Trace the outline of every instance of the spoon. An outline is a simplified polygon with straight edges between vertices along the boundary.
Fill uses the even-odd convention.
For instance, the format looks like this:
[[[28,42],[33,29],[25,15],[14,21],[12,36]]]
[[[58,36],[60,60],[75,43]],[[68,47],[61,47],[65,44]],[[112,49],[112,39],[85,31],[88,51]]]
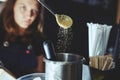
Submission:
[[[70,28],[72,26],[73,22],[72,18],[66,15],[62,14],[61,15],[56,13],[45,3],[41,0],[38,0],[39,3],[43,6],[51,13],[55,16],[57,23],[59,26],[65,29]]]

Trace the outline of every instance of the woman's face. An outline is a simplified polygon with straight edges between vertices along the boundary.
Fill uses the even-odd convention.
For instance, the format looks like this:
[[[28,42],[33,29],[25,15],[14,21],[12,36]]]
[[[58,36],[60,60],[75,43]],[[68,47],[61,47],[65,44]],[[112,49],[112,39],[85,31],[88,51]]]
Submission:
[[[36,18],[38,13],[38,5],[37,0],[16,0],[16,2],[14,6],[14,17],[15,21],[20,27],[25,29],[29,27]]]

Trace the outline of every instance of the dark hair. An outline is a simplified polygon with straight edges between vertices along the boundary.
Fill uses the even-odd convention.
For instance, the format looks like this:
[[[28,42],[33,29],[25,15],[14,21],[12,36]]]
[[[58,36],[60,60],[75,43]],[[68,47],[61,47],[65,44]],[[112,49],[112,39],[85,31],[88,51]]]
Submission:
[[[1,26],[0,27],[4,26],[4,29],[6,33],[6,39],[8,40],[12,38],[13,40],[17,38],[16,37],[20,35],[19,32],[19,28],[18,30],[19,27],[16,23],[14,19],[14,14],[13,10],[15,3],[17,0],[7,0],[1,13],[1,17],[3,25]],[[42,36],[43,30],[43,8],[38,2],[38,7],[39,9],[38,14],[35,20],[29,27],[26,31],[24,35],[24,38],[28,39],[28,36],[32,35],[33,33],[36,34],[34,33],[39,32]]]

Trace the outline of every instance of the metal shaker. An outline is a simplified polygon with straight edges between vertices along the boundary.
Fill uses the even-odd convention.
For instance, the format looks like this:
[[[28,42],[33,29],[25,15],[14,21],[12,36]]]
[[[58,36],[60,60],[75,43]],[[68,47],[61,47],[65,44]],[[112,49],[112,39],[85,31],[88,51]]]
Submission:
[[[51,60],[47,59],[44,59],[45,65],[45,80],[82,80],[82,66],[84,59],[83,57],[75,54],[69,53],[57,53],[56,56],[56,61]]]

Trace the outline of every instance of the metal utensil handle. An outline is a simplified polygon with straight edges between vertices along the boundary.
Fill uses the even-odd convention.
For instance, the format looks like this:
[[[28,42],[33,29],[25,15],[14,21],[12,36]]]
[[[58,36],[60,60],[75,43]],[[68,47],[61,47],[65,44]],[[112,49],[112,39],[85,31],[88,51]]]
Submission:
[[[49,40],[47,40],[43,42],[43,46],[45,51],[45,57],[50,60],[56,60],[56,55],[53,43]]]
[[[51,13],[54,15],[56,14],[46,3],[41,0],[38,0],[39,3],[43,6]]]

